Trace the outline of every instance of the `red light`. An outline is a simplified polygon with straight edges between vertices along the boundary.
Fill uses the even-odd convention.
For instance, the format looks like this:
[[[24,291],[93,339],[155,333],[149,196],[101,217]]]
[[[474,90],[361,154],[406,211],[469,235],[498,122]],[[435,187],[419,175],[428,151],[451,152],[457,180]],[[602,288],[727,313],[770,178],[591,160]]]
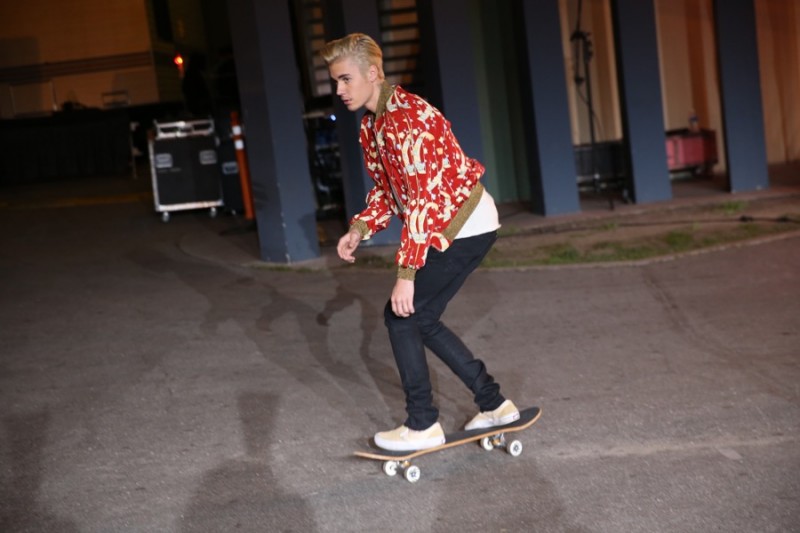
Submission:
[[[180,78],[183,78],[185,65],[184,64],[184,59],[181,54],[176,54],[173,59],[173,61],[177,68]]]

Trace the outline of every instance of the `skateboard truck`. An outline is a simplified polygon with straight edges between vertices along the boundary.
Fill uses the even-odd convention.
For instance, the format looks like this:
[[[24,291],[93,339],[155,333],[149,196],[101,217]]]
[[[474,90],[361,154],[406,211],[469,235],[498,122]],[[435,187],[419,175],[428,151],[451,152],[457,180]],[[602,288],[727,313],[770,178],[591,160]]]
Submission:
[[[413,466],[409,460],[403,460],[399,461],[395,460],[388,460],[383,463],[383,472],[388,476],[395,476],[398,472],[398,470],[402,470],[404,478],[411,483],[415,483],[420,479],[421,473],[420,468],[414,465]]]
[[[504,432],[499,434],[491,436],[484,437],[480,440],[480,444],[483,449],[489,451],[495,448],[505,448],[507,452],[513,457],[517,457],[521,455],[523,449],[523,445],[521,441],[517,439],[507,442]]]

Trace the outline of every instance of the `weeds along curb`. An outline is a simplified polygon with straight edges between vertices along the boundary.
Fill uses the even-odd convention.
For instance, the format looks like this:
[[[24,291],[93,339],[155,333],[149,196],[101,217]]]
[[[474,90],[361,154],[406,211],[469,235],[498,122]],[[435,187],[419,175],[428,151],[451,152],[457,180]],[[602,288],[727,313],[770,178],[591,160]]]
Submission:
[[[549,265],[540,264],[505,266],[480,266],[480,270],[507,271],[550,270],[571,269],[612,268],[637,267],[642,267],[654,264],[669,262],[706,254],[722,252],[728,250],[760,245],[795,238],[800,238],[800,230],[794,230],[768,236],[742,240],[688,251],[661,255],[643,259],[618,261],[605,261],[557,264]]]

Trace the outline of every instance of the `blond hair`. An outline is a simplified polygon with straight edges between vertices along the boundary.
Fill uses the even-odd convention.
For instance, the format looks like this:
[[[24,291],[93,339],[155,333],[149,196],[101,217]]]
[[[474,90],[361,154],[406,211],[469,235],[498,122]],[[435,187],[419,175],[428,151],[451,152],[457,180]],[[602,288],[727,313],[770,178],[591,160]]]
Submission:
[[[325,62],[330,65],[344,58],[350,58],[357,64],[362,73],[366,75],[368,68],[373,65],[377,68],[379,79],[384,79],[382,50],[374,40],[366,34],[360,33],[352,33],[342,38],[328,42],[322,49],[320,53]]]

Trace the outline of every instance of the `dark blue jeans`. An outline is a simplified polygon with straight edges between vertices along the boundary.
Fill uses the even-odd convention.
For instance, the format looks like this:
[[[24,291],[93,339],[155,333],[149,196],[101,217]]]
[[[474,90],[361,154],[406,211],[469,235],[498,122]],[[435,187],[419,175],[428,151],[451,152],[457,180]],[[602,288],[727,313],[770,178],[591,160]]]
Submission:
[[[406,318],[395,315],[391,307],[391,301],[386,304],[384,315],[392,348],[406,397],[406,409],[408,417],[404,425],[414,430],[424,430],[437,421],[439,413],[432,400],[432,389],[426,356],[425,347],[429,349],[451,369],[473,393],[475,402],[481,411],[494,410],[504,401],[499,386],[489,374],[483,362],[475,357],[459,338],[441,322],[440,318],[449,302],[456,294],[472,271],[476,269],[495,242],[497,235],[495,231],[485,234],[455,240],[445,252],[429,249],[425,266],[416,273],[414,299],[414,314]]]

